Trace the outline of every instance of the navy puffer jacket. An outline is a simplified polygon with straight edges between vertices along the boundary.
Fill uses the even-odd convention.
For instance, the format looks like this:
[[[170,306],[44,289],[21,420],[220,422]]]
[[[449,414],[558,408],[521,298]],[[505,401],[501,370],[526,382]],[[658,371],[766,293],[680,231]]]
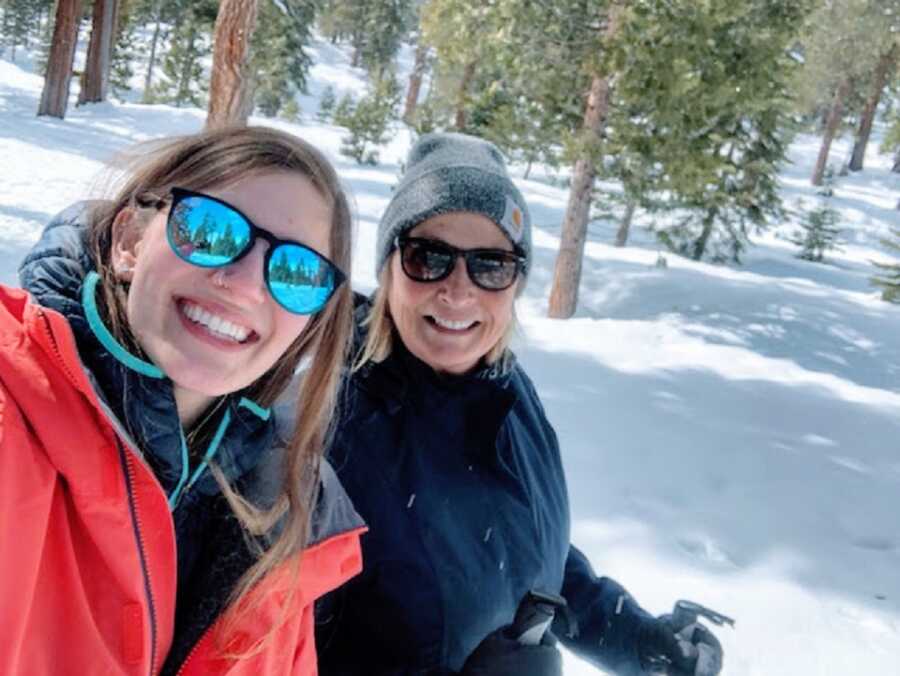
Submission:
[[[317,637],[322,676],[418,676],[456,673],[485,635],[511,622],[521,598],[532,589],[566,596],[579,629],[556,624],[556,632],[567,646],[599,666],[624,674],[638,671],[634,637],[648,616],[612,579],[596,577],[584,556],[569,543],[570,521],[568,498],[557,440],[530,379],[517,363],[504,374],[488,367],[461,377],[440,376],[395,341],[394,353],[382,363],[366,365],[348,380],[344,413],[330,459],[354,504],[371,529],[363,539],[364,572],[324,599],[318,611]]]

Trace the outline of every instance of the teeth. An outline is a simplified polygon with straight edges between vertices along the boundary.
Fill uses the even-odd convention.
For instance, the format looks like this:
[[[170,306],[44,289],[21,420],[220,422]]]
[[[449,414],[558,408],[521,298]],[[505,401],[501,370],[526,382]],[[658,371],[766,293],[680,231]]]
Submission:
[[[220,317],[214,315],[200,307],[191,303],[183,302],[183,312],[188,318],[196,323],[202,324],[212,332],[222,337],[226,337],[242,343],[247,338],[251,331],[247,328],[236,325]]]
[[[455,330],[464,330],[469,328],[476,323],[474,320],[466,321],[451,321],[435,316],[433,316],[435,323],[444,328]]]

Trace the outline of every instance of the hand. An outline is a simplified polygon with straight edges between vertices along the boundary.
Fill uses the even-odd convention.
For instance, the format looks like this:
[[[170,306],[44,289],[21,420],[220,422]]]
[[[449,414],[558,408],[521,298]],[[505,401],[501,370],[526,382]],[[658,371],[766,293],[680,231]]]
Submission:
[[[460,676],[562,676],[562,667],[561,654],[555,646],[556,641],[548,631],[542,642],[536,645],[523,645],[508,635],[505,627],[488,635],[467,659]]]
[[[701,623],[695,622],[677,631],[671,622],[671,616],[663,616],[648,623],[642,630],[639,638],[638,649],[642,669],[649,674],[666,674],[670,676],[716,676],[722,671],[723,653],[721,645],[713,633]]]

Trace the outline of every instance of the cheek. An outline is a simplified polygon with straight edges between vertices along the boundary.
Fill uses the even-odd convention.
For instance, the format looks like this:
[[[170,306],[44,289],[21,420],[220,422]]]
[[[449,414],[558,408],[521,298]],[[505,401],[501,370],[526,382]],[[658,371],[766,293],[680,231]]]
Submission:
[[[499,294],[490,297],[488,301],[488,309],[491,316],[497,325],[496,329],[502,332],[507,326],[512,319],[512,314],[514,298],[514,294],[507,290]]]
[[[279,307],[278,311],[278,317],[276,321],[275,332],[277,336],[276,344],[279,351],[279,356],[290,347],[302,333],[308,324],[311,318],[309,315],[298,315],[287,312]]]

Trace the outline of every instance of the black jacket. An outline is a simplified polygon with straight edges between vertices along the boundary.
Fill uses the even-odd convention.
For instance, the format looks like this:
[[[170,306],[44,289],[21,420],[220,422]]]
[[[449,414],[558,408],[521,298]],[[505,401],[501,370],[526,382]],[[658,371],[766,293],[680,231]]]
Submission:
[[[519,602],[530,589],[565,594],[581,629],[575,637],[565,635],[570,628],[557,623],[556,632],[567,646],[594,662],[627,674],[636,669],[633,637],[646,615],[614,581],[596,577],[583,555],[569,544],[570,520],[567,493],[556,437],[531,381],[517,363],[505,375],[489,368],[461,377],[441,377],[395,342],[394,352],[384,363],[367,365],[348,380],[344,413],[331,454],[332,464],[370,530],[363,538],[364,572],[325,599],[318,612],[317,637],[322,676],[436,675],[459,672],[466,658],[488,633],[511,622]]]

